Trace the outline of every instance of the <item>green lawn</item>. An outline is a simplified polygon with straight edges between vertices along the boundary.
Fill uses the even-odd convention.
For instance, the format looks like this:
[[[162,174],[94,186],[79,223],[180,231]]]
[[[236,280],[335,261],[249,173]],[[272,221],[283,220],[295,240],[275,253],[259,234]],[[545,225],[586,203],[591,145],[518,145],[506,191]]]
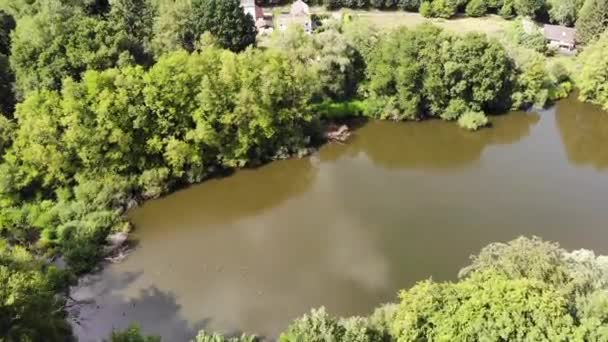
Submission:
[[[399,11],[360,10],[344,9],[333,11],[329,11],[321,6],[314,6],[310,8],[312,14],[323,14],[328,15],[347,12],[354,18],[371,23],[380,28],[385,29],[391,29],[402,26],[413,27],[426,22],[430,22],[447,30],[457,33],[482,32],[495,37],[500,37],[504,31],[508,21],[497,15],[491,15],[480,18],[458,17],[447,20],[436,18],[424,18],[418,13]],[[272,12],[289,11],[289,6],[280,6],[282,7],[264,8],[265,12]]]
[[[375,11],[359,11],[348,11],[354,18],[371,23],[380,28],[387,29],[391,29],[402,26],[412,27],[429,22],[452,32],[459,33],[482,32],[494,37],[500,37],[504,32],[507,21],[499,16],[493,15],[480,18],[456,17],[448,20],[436,18],[426,18],[417,13],[398,11],[391,12]]]

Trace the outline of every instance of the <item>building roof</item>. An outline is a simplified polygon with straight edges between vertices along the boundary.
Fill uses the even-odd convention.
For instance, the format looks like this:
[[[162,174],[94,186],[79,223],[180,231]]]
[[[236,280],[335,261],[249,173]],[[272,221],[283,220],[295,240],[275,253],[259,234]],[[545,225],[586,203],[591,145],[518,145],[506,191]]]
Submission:
[[[310,14],[309,11],[309,7],[305,2],[301,0],[297,0],[292,4],[290,14],[296,16],[307,16]]]
[[[544,30],[544,35],[546,39],[555,41],[559,41],[570,44],[574,44],[576,39],[576,29],[558,25],[544,25],[543,32]]]
[[[261,18],[264,18],[264,14],[263,9],[255,4],[255,0],[241,0],[241,5],[246,11],[246,13],[250,13],[255,16],[253,17],[254,21]],[[249,12],[247,10],[248,8],[251,9],[253,8],[253,11]]]

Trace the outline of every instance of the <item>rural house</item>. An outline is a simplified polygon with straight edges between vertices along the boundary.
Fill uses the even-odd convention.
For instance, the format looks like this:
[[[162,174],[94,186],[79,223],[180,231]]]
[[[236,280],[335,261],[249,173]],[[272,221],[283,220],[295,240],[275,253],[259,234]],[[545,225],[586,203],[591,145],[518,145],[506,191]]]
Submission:
[[[277,25],[279,29],[283,31],[287,29],[287,27],[294,24],[301,25],[306,33],[311,33],[313,28],[310,13],[309,6],[305,2],[301,0],[297,0],[292,4],[291,9],[289,13],[279,15],[277,19]]]
[[[266,16],[263,11],[262,7],[256,5],[255,0],[241,0],[241,6],[246,14],[251,15],[254,20],[256,28],[261,32],[272,28],[272,15]]]
[[[574,49],[576,45],[576,29],[558,25],[544,25],[543,29],[545,38],[548,42],[550,46],[569,50],[570,51]]]

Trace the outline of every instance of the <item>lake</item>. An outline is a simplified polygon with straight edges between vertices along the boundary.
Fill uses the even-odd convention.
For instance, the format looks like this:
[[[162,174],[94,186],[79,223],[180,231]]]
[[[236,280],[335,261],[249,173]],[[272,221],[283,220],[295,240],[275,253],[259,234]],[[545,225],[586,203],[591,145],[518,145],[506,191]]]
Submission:
[[[125,328],[132,322],[139,322],[145,332],[160,335],[167,341],[189,341],[199,329],[234,334],[248,332],[273,339],[295,318],[322,304],[335,315],[367,315],[379,304],[395,301],[398,291],[425,279],[456,280],[459,269],[468,264],[469,256],[491,242],[511,240],[521,235],[536,235],[571,249],[587,248],[608,255],[608,114],[591,105],[568,99],[543,112],[517,112],[491,118],[492,127],[469,133],[453,123],[435,120],[403,123],[371,122],[356,130],[349,144],[328,144],[308,158],[274,162],[260,168],[239,171],[230,176],[208,181],[145,204],[130,213],[139,245],[123,263],[109,265],[100,273],[86,277],[84,284],[72,292],[73,297],[90,301],[71,314],[75,332],[82,341],[95,341],[108,336],[113,328]]]

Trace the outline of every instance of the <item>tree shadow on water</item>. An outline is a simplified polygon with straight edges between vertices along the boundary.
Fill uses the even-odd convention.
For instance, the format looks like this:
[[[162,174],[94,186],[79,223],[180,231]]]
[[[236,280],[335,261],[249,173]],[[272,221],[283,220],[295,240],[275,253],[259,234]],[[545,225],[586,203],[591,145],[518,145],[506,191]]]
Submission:
[[[205,328],[209,322],[209,318],[192,322],[183,316],[175,295],[170,292],[165,292],[155,286],[126,291],[128,288],[136,287],[134,284],[144,272],[125,272],[117,276],[105,271],[98,274],[90,275],[84,278],[77,287],[73,288],[71,292],[72,299],[69,310],[69,320],[73,328],[73,332],[80,342],[101,341],[109,338],[113,330],[123,330],[134,324],[139,325],[144,333],[161,336],[163,341],[189,341],[195,337],[198,331]]]

